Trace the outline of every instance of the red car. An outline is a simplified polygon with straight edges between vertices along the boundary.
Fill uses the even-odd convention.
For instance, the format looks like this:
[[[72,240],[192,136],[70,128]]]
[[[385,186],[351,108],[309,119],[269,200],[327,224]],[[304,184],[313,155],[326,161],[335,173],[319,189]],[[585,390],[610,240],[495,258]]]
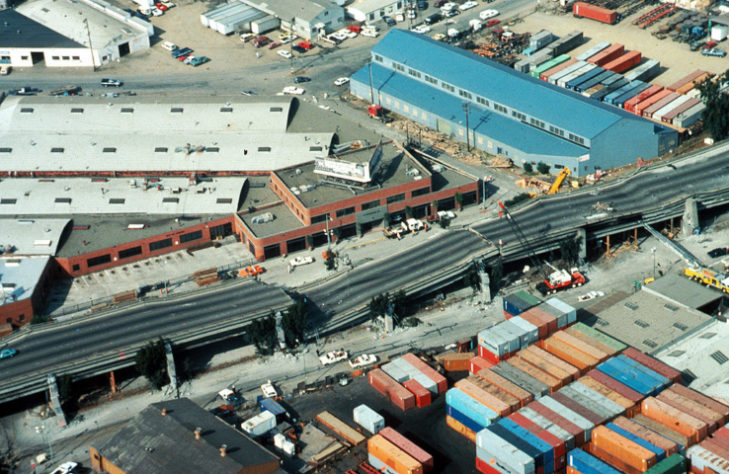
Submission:
[[[257,48],[259,48],[265,46],[271,42],[270,38],[269,38],[265,36],[261,36],[256,38],[253,40],[253,45]]]
[[[311,50],[314,46],[313,44],[307,41],[302,41],[298,43],[296,45],[305,50]]]
[[[272,42],[268,47],[268,49],[275,49],[276,47],[280,46],[280,43],[278,42]]]
[[[164,12],[164,11],[168,10],[168,7],[165,5],[161,3],[156,3],[155,5],[157,9]]]
[[[487,27],[496,25],[500,23],[500,20],[498,19],[489,19],[484,26],[486,26]]]

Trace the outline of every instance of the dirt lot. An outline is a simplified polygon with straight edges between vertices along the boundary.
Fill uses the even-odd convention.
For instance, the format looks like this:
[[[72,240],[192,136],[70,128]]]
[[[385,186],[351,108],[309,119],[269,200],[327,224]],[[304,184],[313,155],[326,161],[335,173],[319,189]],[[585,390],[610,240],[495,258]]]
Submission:
[[[659,21],[652,27],[642,30],[632,24],[632,20],[649,11],[652,7],[646,7],[633,15],[624,19],[616,25],[608,25],[591,20],[574,18],[571,14],[551,14],[544,12],[535,12],[525,17],[524,21],[513,26],[512,30],[518,33],[529,32],[533,34],[543,29],[547,29],[559,37],[576,30],[582,31],[587,42],[569,53],[572,57],[576,56],[603,41],[625,44],[626,50],[640,50],[644,58],[655,59],[661,61],[662,73],[650,82],[663,86],[667,86],[696,69],[701,69],[717,73],[723,72],[729,65],[726,59],[704,56],[697,52],[690,52],[688,44],[674,42],[670,39],[659,40],[650,34],[663,22]]]

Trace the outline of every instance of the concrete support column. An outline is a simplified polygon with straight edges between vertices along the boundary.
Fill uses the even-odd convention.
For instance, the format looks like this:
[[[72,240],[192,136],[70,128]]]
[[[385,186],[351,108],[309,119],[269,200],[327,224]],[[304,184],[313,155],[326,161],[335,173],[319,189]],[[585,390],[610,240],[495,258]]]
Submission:
[[[578,228],[576,234],[576,238],[579,244],[578,255],[578,259],[582,261],[586,260],[587,254],[587,250],[586,252],[587,247],[586,230],[583,228]]]
[[[688,198],[685,202],[685,208],[682,220],[681,232],[685,235],[693,235],[700,229],[699,224],[698,206],[696,200],[692,198]]]
[[[110,374],[110,388],[112,393],[116,393],[118,391],[117,386],[115,380],[115,376],[114,371],[111,371]]]
[[[167,362],[168,375],[170,380],[170,385],[175,394],[175,398],[179,397],[178,382],[176,372],[176,368],[173,353],[172,347],[169,341],[165,340],[164,342],[165,346],[165,350]]]
[[[66,419],[65,414],[62,408],[58,387],[56,376],[53,374],[48,374],[47,379],[49,394],[50,403],[51,407],[56,415],[59,416],[59,426],[66,426]]]

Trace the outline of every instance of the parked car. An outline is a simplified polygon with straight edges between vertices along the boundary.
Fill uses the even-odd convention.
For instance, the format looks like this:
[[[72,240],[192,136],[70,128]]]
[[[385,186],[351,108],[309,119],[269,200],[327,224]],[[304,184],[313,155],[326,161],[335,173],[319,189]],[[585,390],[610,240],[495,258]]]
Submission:
[[[13,89],[8,92],[8,95],[15,95],[22,96],[37,95],[41,90],[37,88],[26,86],[27,87],[22,87],[17,89]]]
[[[17,350],[12,348],[5,348],[0,351],[0,359],[10,358],[14,357],[17,353]]]
[[[257,48],[259,48],[271,43],[271,39],[266,36],[259,36],[252,41],[253,45]]]
[[[9,75],[11,71],[12,67],[9,65],[1,65],[0,68],[0,75]]]
[[[346,360],[349,356],[348,352],[342,349],[336,351],[332,351],[320,356],[319,358],[321,363],[325,366],[336,363],[340,361]]]
[[[451,10],[447,10],[443,11],[443,16],[446,18],[450,18],[456,16],[460,14],[460,12],[458,9],[455,9]]]
[[[165,41],[162,43],[162,47],[167,50],[170,51],[174,51],[178,49],[177,45],[170,41]]]
[[[446,2],[440,6],[441,10],[447,11],[455,9],[457,9],[459,5],[457,3],[453,2]]]
[[[447,0],[435,0],[433,6],[436,8],[440,8],[447,3]]]
[[[190,60],[188,64],[194,67],[204,64],[210,61],[210,58],[206,56],[196,56]]]
[[[298,256],[290,260],[289,265],[293,267],[305,265],[310,264],[314,262],[314,258],[310,256]]]
[[[105,87],[120,87],[124,84],[121,80],[109,78],[102,78],[101,81],[101,85]]]
[[[296,95],[303,95],[305,92],[305,90],[301,88],[293,86],[288,86],[283,88],[282,92],[283,94]]]
[[[465,2],[458,7],[461,11],[465,11],[478,6],[478,2],[470,0]]]
[[[479,13],[479,17],[483,20],[487,20],[496,16],[499,14],[498,10],[492,9],[488,9]]]
[[[152,7],[154,8],[151,8],[151,14],[156,17],[158,16],[162,16],[164,13],[165,12],[161,10],[156,7]]]
[[[224,389],[220,391],[219,390],[218,394],[223,400],[235,406],[239,406],[239,405],[243,404],[244,400],[236,391],[229,389]]]
[[[257,95],[257,93],[251,90],[241,90],[241,94],[245,96],[253,96]]]
[[[337,86],[341,86],[346,84],[349,83],[350,79],[347,77],[340,77],[334,81],[334,85]]]
[[[707,56],[722,57],[726,56],[727,52],[723,50],[718,48],[712,48],[708,49],[703,49],[701,50],[701,54]]]
[[[297,76],[293,78],[293,82],[296,83],[303,83],[310,82],[311,80],[311,78],[304,76]]]
[[[70,461],[69,462],[65,462],[57,467],[56,469],[51,472],[51,474],[69,474],[75,472],[76,468],[78,467],[78,463]]]
[[[432,25],[442,20],[443,16],[439,13],[435,13],[425,18],[424,23],[427,25]]]
[[[286,44],[295,40],[299,38],[295,35],[284,33],[283,33],[279,35],[279,40],[281,44]]]
[[[268,49],[274,49],[281,45],[281,43],[279,42],[273,42],[268,45]]]
[[[267,380],[267,382],[266,383],[261,385],[261,389],[264,397],[267,398],[274,398],[278,396],[277,390],[275,388],[271,381],[272,380]]]
[[[187,47],[184,48],[175,50],[171,53],[172,58],[177,58],[180,56],[186,56],[192,53],[193,51],[191,48]]]
[[[422,24],[418,25],[411,30],[416,33],[425,34],[431,31],[430,27],[426,25]]]
[[[396,21],[392,18],[388,16],[387,16],[383,18],[385,19],[384,20],[387,25],[391,27],[396,25]]]
[[[307,51],[307,50],[297,44],[291,46],[291,49],[301,54],[306,53]]]
[[[371,354],[362,354],[349,361],[350,367],[355,368],[363,367],[372,364],[376,363],[378,360],[378,356]]]
[[[711,250],[707,253],[710,257],[715,258],[723,256],[729,254],[729,248],[721,247],[720,248],[716,248]]]
[[[420,10],[426,10],[428,6],[427,2],[424,0],[418,0],[417,3],[417,8]]]
[[[168,8],[168,7],[162,3],[156,3],[155,6],[157,9],[163,12],[169,9]]]

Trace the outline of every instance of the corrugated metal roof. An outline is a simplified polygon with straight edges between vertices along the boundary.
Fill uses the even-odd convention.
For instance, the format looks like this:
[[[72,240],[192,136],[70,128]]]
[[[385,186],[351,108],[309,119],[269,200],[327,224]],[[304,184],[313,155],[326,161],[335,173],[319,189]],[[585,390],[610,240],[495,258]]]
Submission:
[[[541,130],[507,118],[497,113],[480,108],[475,104],[471,104],[469,115],[469,129],[529,153],[554,156],[580,157],[589,153],[587,149]],[[465,125],[465,115],[462,108],[463,100],[459,98],[404,75],[394,74],[391,70],[373,63],[372,68],[373,88],[401,99],[448,120]],[[369,85],[369,68],[365,67],[352,76],[350,80]]]
[[[455,86],[508,106],[526,114],[531,115],[590,139],[621,119],[642,120],[621,110],[567,91],[516,71],[493,61],[479,57],[471,52],[436,41],[423,35],[394,28],[373,48],[373,52],[438,78]]]
[[[47,48],[85,48],[85,46],[62,35],[26,16],[21,14],[14,10],[9,9],[0,12],[0,44],[2,47]]]

